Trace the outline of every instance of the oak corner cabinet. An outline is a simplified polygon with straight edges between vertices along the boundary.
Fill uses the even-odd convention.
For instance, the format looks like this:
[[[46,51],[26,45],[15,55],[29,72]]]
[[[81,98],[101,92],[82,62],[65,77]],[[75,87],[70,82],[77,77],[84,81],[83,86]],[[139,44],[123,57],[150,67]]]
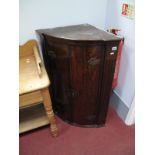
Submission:
[[[69,123],[75,125],[85,127],[99,127],[105,124],[111,91],[112,85],[113,75],[114,73],[118,46],[120,38],[107,32],[101,30],[91,25],[87,24],[80,24],[82,25],[77,25],[45,29],[36,30],[40,37],[43,57],[44,61],[50,80],[52,83],[51,87],[49,88],[53,102],[53,106],[54,110],[60,118]]]

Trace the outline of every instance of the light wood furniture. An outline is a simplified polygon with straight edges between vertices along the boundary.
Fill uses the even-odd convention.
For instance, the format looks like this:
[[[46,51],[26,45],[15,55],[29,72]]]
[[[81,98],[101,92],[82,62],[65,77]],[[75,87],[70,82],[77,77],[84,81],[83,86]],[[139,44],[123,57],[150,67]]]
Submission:
[[[19,61],[20,65],[19,67],[20,77],[19,86],[20,84],[19,91],[19,108],[22,109],[27,107],[31,107],[37,104],[42,103],[43,103],[46,113],[47,117],[46,118],[45,113],[42,109],[34,110],[34,115],[32,111],[24,117],[22,116],[20,123],[20,133],[39,127],[46,124],[50,123],[51,131],[53,136],[57,136],[58,134],[58,129],[56,123],[55,117],[53,112],[52,107],[51,99],[49,93],[48,87],[50,84],[50,82],[44,66],[41,60],[38,52],[37,43],[35,40],[30,40],[25,44],[19,47]]]

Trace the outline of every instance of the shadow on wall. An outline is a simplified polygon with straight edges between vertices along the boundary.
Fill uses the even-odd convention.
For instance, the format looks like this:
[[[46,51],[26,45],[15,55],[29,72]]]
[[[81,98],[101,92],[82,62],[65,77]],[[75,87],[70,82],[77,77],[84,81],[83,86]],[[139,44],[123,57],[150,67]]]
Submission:
[[[118,93],[121,98],[128,107],[130,107],[131,104],[134,96],[134,53],[135,55],[134,51],[128,42],[124,42],[124,45],[121,58],[120,67],[118,82],[118,85],[114,91]]]
[[[129,71],[125,68],[129,68],[129,59],[128,54],[126,50],[128,48],[124,39],[124,43],[121,56],[120,64],[120,68],[118,76],[119,77],[118,80],[118,84],[115,90],[118,89],[119,89],[120,83],[122,84],[120,85],[126,85],[127,77],[127,71]],[[122,96],[123,88],[119,93],[120,96]],[[124,63],[125,61],[125,65],[123,65]]]

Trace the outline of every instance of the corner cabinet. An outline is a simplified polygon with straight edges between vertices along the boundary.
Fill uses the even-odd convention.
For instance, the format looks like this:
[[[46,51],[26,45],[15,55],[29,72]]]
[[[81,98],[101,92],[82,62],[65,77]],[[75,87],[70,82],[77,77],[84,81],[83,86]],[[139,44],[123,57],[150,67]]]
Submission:
[[[37,30],[41,40],[41,47],[42,47],[44,63],[51,81],[50,93],[53,101],[53,108],[54,110],[60,118],[74,125],[86,127],[97,127],[102,126],[105,124],[107,112],[108,108],[112,85],[113,76],[115,68],[115,64],[117,55],[117,50],[119,42],[121,39],[111,34],[104,31],[100,30],[95,27],[88,24],[84,24],[80,25],[77,25],[47,29]]]

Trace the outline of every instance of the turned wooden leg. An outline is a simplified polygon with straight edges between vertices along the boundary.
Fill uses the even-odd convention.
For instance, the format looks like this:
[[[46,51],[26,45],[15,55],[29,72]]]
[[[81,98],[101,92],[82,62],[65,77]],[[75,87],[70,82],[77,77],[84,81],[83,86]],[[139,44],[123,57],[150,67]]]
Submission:
[[[54,137],[58,135],[58,129],[56,123],[56,121],[52,107],[51,100],[49,93],[49,92],[48,88],[46,88],[42,90],[43,101],[44,107],[46,111],[46,113],[50,123],[50,126],[52,134]]]

